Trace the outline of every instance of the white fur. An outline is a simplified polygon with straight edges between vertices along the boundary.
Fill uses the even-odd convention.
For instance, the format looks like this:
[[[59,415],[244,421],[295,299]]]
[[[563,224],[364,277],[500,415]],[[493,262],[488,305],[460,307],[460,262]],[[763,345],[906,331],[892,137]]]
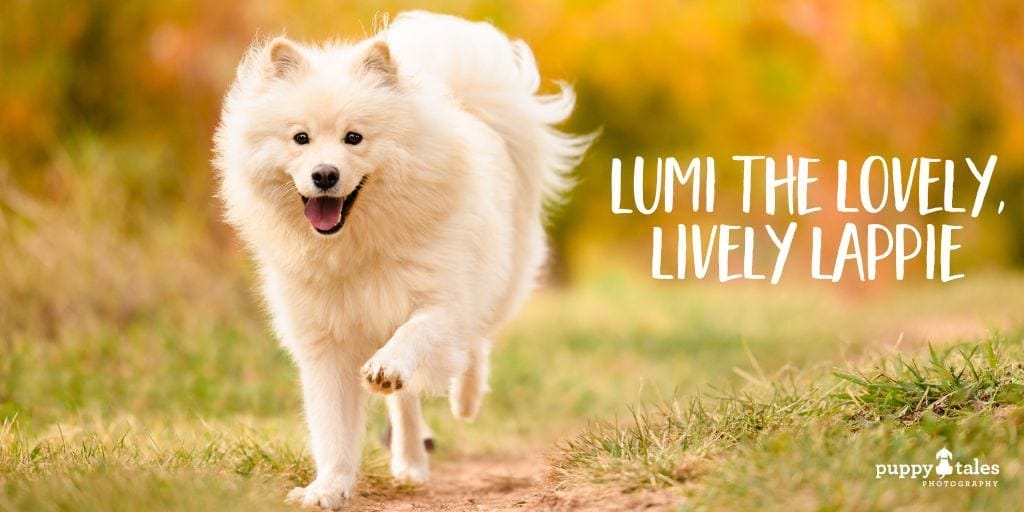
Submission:
[[[215,143],[227,220],[236,227],[256,258],[277,335],[299,365],[317,478],[289,496],[304,505],[342,507],[354,486],[364,428],[367,391],[387,394],[392,426],[392,470],[397,479],[424,482],[429,471],[422,438],[428,430],[419,413],[419,393],[450,390],[453,414],[467,419],[475,415],[485,390],[490,337],[531,291],[546,256],[541,206],[568,188],[566,176],[584,152],[591,138],[566,135],[551,127],[571,114],[575,96],[564,83],[559,94],[538,97],[539,76],[530,49],[520,41],[512,41],[488,24],[420,12],[402,14],[384,33],[360,43],[301,46],[281,38],[254,45],[239,67],[237,79],[227,95]],[[321,162],[340,168],[339,192],[348,195],[365,175],[367,181],[340,232],[327,236],[316,233],[304,217],[299,195],[315,195],[310,173]],[[341,142],[348,130],[365,136],[358,146]],[[309,132],[311,143],[299,146],[291,139],[297,131]]]

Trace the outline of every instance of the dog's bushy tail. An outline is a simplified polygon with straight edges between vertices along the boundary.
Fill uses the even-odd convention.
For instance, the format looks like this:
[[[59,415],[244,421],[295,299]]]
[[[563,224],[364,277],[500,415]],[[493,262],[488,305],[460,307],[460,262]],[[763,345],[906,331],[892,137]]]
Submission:
[[[437,76],[448,86],[465,108],[488,124],[505,140],[529,197],[539,197],[548,204],[559,201],[572,184],[570,173],[580,160],[596,134],[574,135],[562,132],[553,127],[569,117],[575,105],[575,92],[566,82],[556,82],[560,89],[556,94],[538,95],[541,80],[532,51],[524,41],[510,39],[489,23],[468,21],[452,16],[415,11],[399,15],[387,29],[386,36],[394,54],[402,57],[399,67],[416,66],[415,72],[425,72]]]

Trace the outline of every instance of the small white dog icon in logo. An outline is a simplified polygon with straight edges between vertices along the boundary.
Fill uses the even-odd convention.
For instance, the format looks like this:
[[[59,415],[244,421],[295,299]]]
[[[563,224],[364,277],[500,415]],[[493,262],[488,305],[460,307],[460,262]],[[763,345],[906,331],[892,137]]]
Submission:
[[[952,460],[953,455],[949,450],[944,447],[936,453],[936,459],[940,461],[935,470],[936,475],[941,479],[948,475],[952,474],[953,468],[949,461]]]

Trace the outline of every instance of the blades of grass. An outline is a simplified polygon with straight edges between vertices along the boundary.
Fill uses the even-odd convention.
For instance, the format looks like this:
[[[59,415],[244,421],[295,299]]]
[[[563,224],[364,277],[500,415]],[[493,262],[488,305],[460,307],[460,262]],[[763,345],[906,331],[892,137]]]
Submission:
[[[842,371],[832,371],[833,376],[837,377],[837,378],[851,382],[859,386],[867,388],[870,385],[868,381],[853,374]]]
[[[969,354],[964,354],[961,349],[961,354],[963,358],[966,369],[970,371],[972,376],[975,381],[981,382],[982,379],[973,362],[973,358],[979,348],[976,344],[972,349]]]
[[[989,366],[989,370],[995,370],[998,366],[998,361],[992,341],[990,341],[984,345],[986,358]]]
[[[757,360],[754,356],[745,338],[744,340],[743,338],[742,345],[747,358],[750,363],[752,368],[756,374],[762,382],[766,380],[765,374]]]

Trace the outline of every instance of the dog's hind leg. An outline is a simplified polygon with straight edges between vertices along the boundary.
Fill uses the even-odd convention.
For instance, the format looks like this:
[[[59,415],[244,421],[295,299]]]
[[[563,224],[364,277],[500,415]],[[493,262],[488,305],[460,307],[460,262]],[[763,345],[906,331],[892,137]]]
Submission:
[[[473,419],[477,415],[484,395],[488,390],[488,384],[490,345],[490,340],[482,339],[468,348],[468,364],[464,373],[453,378],[449,398],[452,413],[457,418],[468,421]]]
[[[389,394],[386,398],[389,418],[389,446],[391,453],[391,471],[393,476],[401,482],[418,484],[426,482],[429,474],[428,447],[432,448],[433,441],[422,417],[419,396],[411,390]]]

